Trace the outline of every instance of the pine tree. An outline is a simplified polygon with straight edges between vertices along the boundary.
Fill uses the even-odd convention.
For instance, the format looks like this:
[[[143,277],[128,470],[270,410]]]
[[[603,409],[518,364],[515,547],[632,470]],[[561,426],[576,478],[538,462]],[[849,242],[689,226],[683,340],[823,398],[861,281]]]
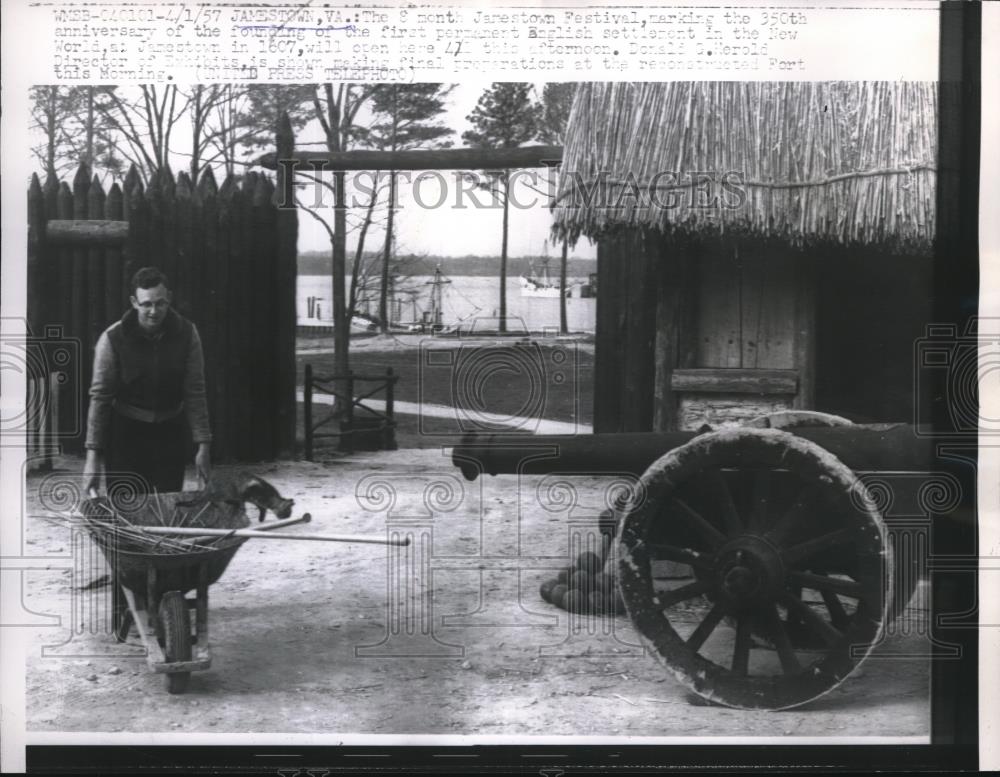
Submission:
[[[541,104],[542,113],[540,139],[547,143],[563,145],[565,141],[565,134],[576,88],[576,83],[547,83],[543,89]],[[568,333],[566,296],[568,250],[568,241],[563,237],[561,249],[560,276],[560,334]]]
[[[452,129],[434,121],[445,111],[445,100],[455,86],[436,83],[416,84],[385,84],[376,86],[371,97],[371,108],[377,119],[362,139],[375,148],[394,151],[424,147],[444,148],[452,146],[448,136],[454,133]],[[388,303],[389,269],[394,229],[394,214],[396,195],[396,171],[389,171],[389,200],[379,293],[379,325],[383,334],[388,331],[389,318]]]
[[[490,88],[484,91],[472,113],[467,118],[474,128],[463,133],[462,137],[470,146],[480,148],[514,148],[537,138],[543,108],[531,100],[531,84],[514,82],[510,83],[493,83]],[[500,274],[500,332],[506,332],[506,284],[509,217],[509,192],[510,170],[485,172],[496,185],[498,195],[502,197],[503,217]]]

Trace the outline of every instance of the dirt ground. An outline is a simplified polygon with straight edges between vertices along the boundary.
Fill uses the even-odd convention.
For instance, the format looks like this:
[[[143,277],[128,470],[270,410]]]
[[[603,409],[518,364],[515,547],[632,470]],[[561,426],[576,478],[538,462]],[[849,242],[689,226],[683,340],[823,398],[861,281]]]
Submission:
[[[251,540],[240,549],[220,581],[210,589],[211,669],[193,674],[186,695],[168,695],[163,677],[148,671],[137,635],[120,645],[108,634],[108,590],[78,591],[73,588],[104,572],[103,562],[85,537],[39,517],[54,505],[60,482],[78,482],[81,460],[64,459],[56,473],[28,477],[26,540],[32,554],[51,557],[49,568],[27,572],[26,608],[58,619],[58,625],[36,629],[38,646],[27,662],[27,732],[277,732],[281,733],[644,737],[735,736],[794,737],[911,737],[929,734],[928,660],[899,656],[922,653],[920,629],[891,636],[858,672],[833,692],[807,706],[784,712],[749,712],[697,705],[640,646],[628,619],[571,615],[540,600],[538,585],[570,560],[572,543],[592,530],[613,483],[579,478],[568,489],[542,477],[503,476],[466,482],[439,449],[361,454],[320,463],[289,462],[255,468],[314,518],[311,525],[290,527],[287,532],[386,535],[386,529],[413,537],[409,548],[303,541]],[[919,592],[908,615],[923,618],[926,607]]]

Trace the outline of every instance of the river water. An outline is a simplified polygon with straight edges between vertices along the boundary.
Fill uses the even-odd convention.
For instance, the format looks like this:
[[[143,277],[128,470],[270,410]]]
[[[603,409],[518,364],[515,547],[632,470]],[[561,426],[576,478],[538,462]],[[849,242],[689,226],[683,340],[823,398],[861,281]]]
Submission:
[[[496,330],[496,321],[488,321],[499,313],[499,278],[484,276],[449,276],[450,283],[441,285],[442,324],[447,325],[460,324],[463,329],[474,327]],[[519,275],[514,275],[507,278],[507,313],[509,319],[519,319],[526,331],[540,331],[559,328],[559,298],[522,297]],[[332,288],[329,276],[299,275],[297,281],[297,322],[302,325],[332,323]],[[431,309],[432,276],[413,276],[397,281],[397,291],[392,320],[403,324],[419,319],[422,311]],[[595,328],[596,298],[568,298],[567,303],[567,324],[570,331],[593,332]],[[377,313],[378,302],[376,297],[368,304],[359,304],[359,312]],[[508,330],[517,331],[521,323],[508,320]]]

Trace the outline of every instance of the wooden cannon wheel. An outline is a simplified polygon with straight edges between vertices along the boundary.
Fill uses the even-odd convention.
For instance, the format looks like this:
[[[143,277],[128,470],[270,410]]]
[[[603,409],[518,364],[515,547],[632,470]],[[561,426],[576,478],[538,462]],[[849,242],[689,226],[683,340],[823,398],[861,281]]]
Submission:
[[[629,616],[651,652],[665,663],[680,682],[706,699],[731,707],[751,709],[784,709],[809,702],[841,684],[881,637],[891,598],[892,556],[882,519],[863,485],[847,466],[816,444],[777,429],[732,429],[704,434],[662,456],[646,470],[638,494],[621,521],[618,550],[619,583]],[[694,581],[658,580],[657,565],[668,560],[688,564],[694,569]]]

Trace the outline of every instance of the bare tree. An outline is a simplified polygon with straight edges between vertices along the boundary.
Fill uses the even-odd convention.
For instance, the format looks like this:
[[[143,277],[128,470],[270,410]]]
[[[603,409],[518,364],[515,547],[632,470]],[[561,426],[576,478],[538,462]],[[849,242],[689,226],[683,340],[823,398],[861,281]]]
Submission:
[[[149,180],[158,170],[169,167],[172,135],[175,127],[186,114],[189,101],[175,85],[139,85],[135,98],[122,94],[116,89],[107,89],[101,92],[95,106],[116,132],[114,144],[120,154],[130,163],[134,165],[145,180]]]

